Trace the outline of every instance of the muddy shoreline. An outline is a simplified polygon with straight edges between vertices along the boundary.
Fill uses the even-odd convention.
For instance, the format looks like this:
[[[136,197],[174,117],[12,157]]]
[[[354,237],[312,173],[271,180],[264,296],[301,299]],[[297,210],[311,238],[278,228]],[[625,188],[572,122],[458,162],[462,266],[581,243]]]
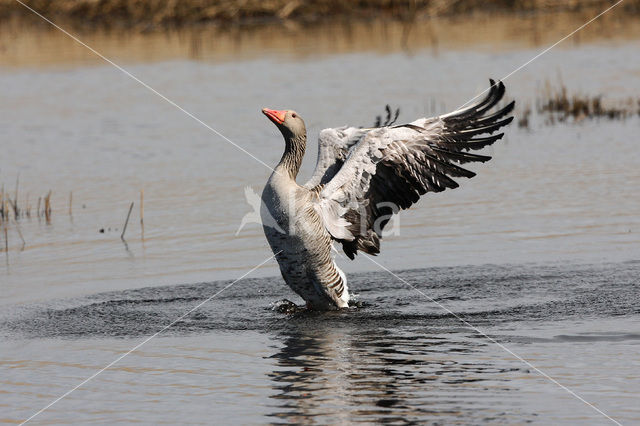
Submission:
[[[317,0],[313,2],[305,2],[298,0],[252,0],[241,2],[229,0],[189,0],[177,2],[168,2],[160,0],[140,0],[136,1],[118,0],[60,0],[53,2],[42,0],[25,0],[24,4],[46,17],[59,23],[79,29],[133,29],[148,31],[214,25],[220,27],[257,27],[285,23],[309,24],[342,21],[364,21],[374,19],[386,19],[400,21],[408,21],[440,17],[456,17],[472,15],[517,14],[571,12],[597,13],[614,4],[612,0],[498,0],[488,4],[479,0],[461,0],[457,1],[435,0],[370,0],[355,2],[336,0]],[[19,21],[27,26],[46,25],[40,18],[24,6],[13,0],[0,0],[0,22]],[[640,0],[628,0],[618,6],[618,13],[635,14],[640,13]]]

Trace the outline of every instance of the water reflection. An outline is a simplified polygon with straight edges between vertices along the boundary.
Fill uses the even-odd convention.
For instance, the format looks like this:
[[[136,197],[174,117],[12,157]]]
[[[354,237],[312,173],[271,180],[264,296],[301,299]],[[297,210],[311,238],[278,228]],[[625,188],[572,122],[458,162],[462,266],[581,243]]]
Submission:
[[[464,16],[429,18],[405,21],[396,21],[385,19],[358,21],[335,20],[313,25],[271,25],[229,28],[212,25],[161,31],[110,31],[106,30],[84,31],[77,34],[83,41],[107,57],[126,62],[143,62],[182,59],[207,60],[239,60],[270,55],[299,58],[367,51],[387,52],[404,51],[410,53],[427,48],[436,54],[447,49],[483,49],[488,47],[492,50],[547,45],[556,41],[586,21],[584,13],[559,12],[546,14],[494,14],[483,16]],[[101,59],[85,48],[69,39],[67,35],[53,28],[29,26],[19,20],[6,22],[0,29],[0,62],[5,67],[44,66],[70,64],[102,63]],[[574,44],[604,39],[632,40],[640,37],[640,23],[634,16],[607,14],[595,21],[573,38]]]
[[[370,321],[369,325],[354,317],[352,321],[343,321],[349,314],[308,314],[292,319],[287,328],[275,337],[283,340],[283,347],[271,357],[276,360],[276,369],[268,374],[275,392],[272,417],[278,422],[342,422],[347,420],[395,422],[406,424],[428,420],[463,419],[487,420],[501,418],[514,414],[482,401],[482,391],[490,388],[493,396],[500,395],[496,400],[508,399],[510,391],[516,390],[510,382],[512,375],[527,374],[511,364],[499,365],[497,359],[482,357],[487,348],[484,343],[468,336],[466,330],[406,327],[393,323],[382,325]],[[517,410],[517,403],[509,408]]]

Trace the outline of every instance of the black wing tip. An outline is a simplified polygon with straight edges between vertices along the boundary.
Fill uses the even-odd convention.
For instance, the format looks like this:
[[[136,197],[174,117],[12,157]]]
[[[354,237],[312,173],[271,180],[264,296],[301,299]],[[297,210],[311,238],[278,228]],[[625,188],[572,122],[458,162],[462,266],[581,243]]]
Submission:
[[[488,92],[482,100],[463,108],[453,113],[445,114],[443,117],[446,121],[455,122],[472,119],[479,119],[485,113],[496,105],[504,96],[506,92],[506,88],[502,81],[498,80],[497,82],[491,78],[489,79],[490,87],[472,99],[474,99],[486,92]]]
[[[495,107],[503,98],[507,90],[501,80],[496,81],[490,78],[489,81],[490,85],[487,96],[481,101],[465,109],[454,115],[445,118],[445,122],[452,133],[457,133],[465,139],[473,135],[485,133],[492,133],[501,127],[510,124],[513,120],[513,116],[502,118],[511,114],[515,107],[515,100],[512,100],[505,105],[491,113],[488,112]]]
[[[497,82],[491,78],[489,78],[490,86],[491,87],[496,87],[499,92],[503,92],[506,91],[506,88],[504,84],[501,80],[497,80]]]
[[[501,111],[505,111],[505,115],[513,111],[515,107],[516,102],[517,101],[513,100],[507,104]]]
[[[490,78],[489,80],[490,84],[489,93],[488,98],[492,98],[492,104],[494,105],[501,100],[506,92],[506,88],[503,82],[499,79],[497,82]]]

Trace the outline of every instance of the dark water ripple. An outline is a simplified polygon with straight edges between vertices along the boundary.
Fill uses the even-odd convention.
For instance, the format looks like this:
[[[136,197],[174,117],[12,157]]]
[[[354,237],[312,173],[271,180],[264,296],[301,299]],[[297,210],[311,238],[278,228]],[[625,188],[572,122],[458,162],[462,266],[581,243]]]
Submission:
[[[640,314],[640,261],[617,264],[592,265],[480,266],[453,268],[434,268],[396,272],[405,280],[474,325],[491,325],[524,321],[559,321],[571,318],[613,317]],[[374,273],[363,273],[349,276],[349,286],[364,306],[340,312],[303,312],[293,315],[278,314],[271,309],[274,303],[286,297],[293,297],[279,278],[244,279],[167,330],[166,334],[179,335],[217,331],[245,330],[268,331],[292,326],[313,328],[319,321],[337,327],[369,328],[422,327],[463,327],[457,318],[393,277]],[[0,326],[3,333],[25,337],[91,337],[100,336],[123,337],[140,336],[154,333],[206,299],[231,281],[145,288],[99,294],[84,298],[57,301],[53,304],[20,308],[1,319]]]

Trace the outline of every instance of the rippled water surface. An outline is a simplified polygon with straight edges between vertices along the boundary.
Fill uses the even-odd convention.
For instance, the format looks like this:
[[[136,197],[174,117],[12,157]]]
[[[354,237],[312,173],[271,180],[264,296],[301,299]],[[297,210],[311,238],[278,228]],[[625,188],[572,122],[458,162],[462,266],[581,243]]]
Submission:
[[[399,278],[374,272],[351,276],[351,285],[363,306],[342,312],[282,314],[269,309],[271,304],[288,295],[278,278],[249,279],[239,282],[42,414],[42,422],[183,422],[207,422],[226,419],[241,422],[306,422],[331,423],[347,421],[430,422],[572,423],[581,420],[605,424],[601,416],[493,342],[497,341],[623,423],[640,421],[637,401],[640,365],[637,355],[640,342],[638,305],[640,262],[594,265],[445,267],[397,272]],[[5,342],[1,366],[4,371],[1,382],[4,419],[23,419],[219,290],[229,281],[111,292],[12,310],[0,323]],[[425,293],[421,297],[410,285]]]
[[[607,423],[607,419],[507,351],[511,350],[622,423],[640,423],[639,382],[640,171],[639,118],[548,124],[535,114],[528,129],[510,126],[504,139],[486,151],[494,160],[473,168],[479,175],[455,190],[429,196],[398,219],[397,234],[384,239],[378,262],[397,273],[408,285],[361,256],[353,263],[340,261],[362,306],[342,312],[281,314],[270,307],[284,297],[299,302],[285,287],[273,262],[259,268],[34,419],[44,423],[310,422],[553,423]],[[71,49],[58,63],[50,52],[65,42],[57,37],[39,44],[31,34],[24,58],[2,30],[5,57],[22,57],[0,66],[2,148],[0,154],[0,180],[12,194],[18,175],[20,201],[35,207],[38,199],[52,189],[53,211],[51,223],[35,217],[20,219],[24,248],[14,223],[8,227],[9,251],[0,253],[0,421],[22,421],[235,280],[270,255],[260,227],[250,221],[238,233],[242,217],[253,209],[244,200],[247,185],[259,192],[270,170],[114,68]],[[131,72],[270,166],[278,162],[284,146],[275,128],[260,113],[261,107],[294,108],[305,118],[311,141],[301,180],[309,175],[315,159],[315,134],[324,127],[346,124],[371,125],[386,103],[401,107],[401,120],[441,113],[458,106],[486,88],[488,77],[503,77],[539,52],[548,37],[526,36],[527,43],[497,43],[503,32],[468,46],[468,34],[451,45],[435,43],[424,29],[413,32],[410,49],[401,49],[402,29],[390,27],[391,41],[382,50],[321,34],[292,46],[279,40],[262,55],[226,40],[223,53],[185,54],[169,35],[166,53],[146,50],[138,38],[131,53],[123,39],[93,39]],[[621,99],[640,92],[640,57],[635,33],[608,38],[606,28],[618,28],[612,19],[611,25],[560,46],[507,79],[507,95],[518,102],[518,113],[535,102],[544,81],[563,82],[569,90]],[[119,239],[130,202],[136,202],[124,242]],[[144,190],[144,235],[140,223],[140,190]],[[565,34],[574,29],[573,22],[551,33]],[[381,31],[358,28],[360,36]],[[324,48],[308,51],[320,39]],[[275,54],[289,48],[297,54]],[[538,21],[538,35],[547,27]]]
[[[0,174],[11,193],[19,173],[21,198],[36,208],[37,198],[52,189],[53,211],[51,225],[33,218],[20,223],[26,243],[23,251],[15,226],[9,231],[10,251],[0,266],[4,285],[2,303],[21,302],[115,289],[236,277],[265,259],[270,253],[259,226],[250,222],[236,235],[244,215],[252,210],[244,199],[247,185],[259,193],[271,170],[114,69],[102,66],[65,70],[28,70],[0,72],[3,93],[0,124],[4,132]],[[479,175],[453,191],[428,195],[414,209],[399,215],[399,234],[384,239],[382,261],[394,269],[475,263],[514,263],[551,260],[612,261],[637,258],[640,253],[640,206],[638,195],[640,152],[637,141],[638,117],[624,121],[594,120],[575,125],[537,126],[528,130],[511,125],[504,140],[486,151],[495,158],[489,163],[471,167]],[[227,63],[180,61],[130,66],[130,70],[270,166],[277,163],[284,147],[280,134],[259,112],[263,105],[294,108],[305,117],[311,140],[300,181],[310,174],[315,158],[315,136],[322,127],[349,123],[370,125],[388,102],[402,107],[401,118],[428,115],[455,108],[487,86],[487,76],[501,76],[534,55],[532,50],[485,53],[457,51],[409,56],[402,54],[354,54],[300,61],[257,60]],[[508,80],[508,95],[523,104],[532,103],[545,77],[556,81],[559,72],[573,91],[605,92],[610,97],[627,97],[630,88],[639,88],[640,56],[634,43],[553,51]],[[139,200],[139,190],[144,190],[145,235],[141,238],[138,204],[134,208],[125,246],[119,239],[130,202]],[[347,271],[372,269],[370,262],[362,259],[346,265]],[[265,276],[279,273],[272,262],[258,272]],[[72,216],[68,216],[69,193],[73,192]]]

